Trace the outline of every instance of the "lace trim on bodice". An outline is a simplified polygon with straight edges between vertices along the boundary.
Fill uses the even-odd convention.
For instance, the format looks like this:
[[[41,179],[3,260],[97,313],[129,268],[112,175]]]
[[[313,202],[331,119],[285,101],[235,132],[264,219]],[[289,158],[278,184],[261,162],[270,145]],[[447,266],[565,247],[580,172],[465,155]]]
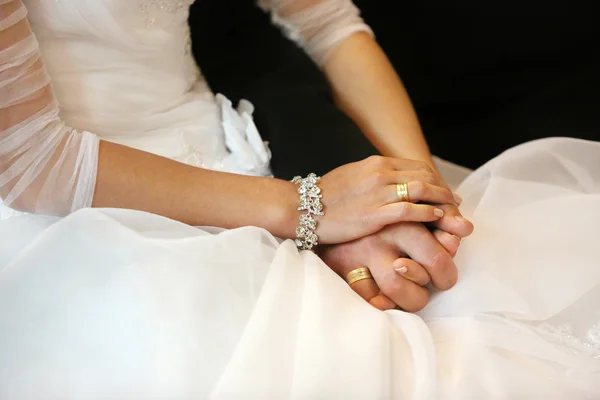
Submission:
[[[194,0],[148,0],[141,4],[140,9],[142,13],[146,18],[146,25],[149,29],[154,26],[157,20],[158,15],[162,13],[176,14],[189,8],[194,2]]]

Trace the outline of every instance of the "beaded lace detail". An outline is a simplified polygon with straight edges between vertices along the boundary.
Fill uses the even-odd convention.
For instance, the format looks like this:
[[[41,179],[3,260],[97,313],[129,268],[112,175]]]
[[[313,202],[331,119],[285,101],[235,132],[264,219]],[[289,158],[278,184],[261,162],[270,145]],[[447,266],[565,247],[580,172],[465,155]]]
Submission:
[[[596,359],[600,359],[600,321],[587,330],[585,334],[581,336],[576,335],[573,328],[568,324],[566,324],[555,326],[548,324],[544,324],[538,327],[538,331],[540,334],[548,339],[561,345],[569,347],[580,353],[586,354]]]
[[[156,23],[158,14],[162,13],[175,14],[187,8],[193,4],[194,0],[146,0],[140,7],[141,12],[146,16],[146,27],[152,27]]]

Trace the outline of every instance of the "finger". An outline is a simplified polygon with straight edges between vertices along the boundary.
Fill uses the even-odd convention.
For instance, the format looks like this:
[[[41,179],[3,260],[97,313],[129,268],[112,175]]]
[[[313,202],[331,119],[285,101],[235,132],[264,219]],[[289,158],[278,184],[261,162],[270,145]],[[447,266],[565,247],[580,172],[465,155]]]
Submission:
[[[396,272],[393,267],[394,262],[397,258],[394,252],[377,252],[371,258],[371,272],[382,293],[388,298],[401,308],[409,312],[415,312],[420,310],[425,307],[429,299],[429,293],[427,289],[403,277]]]
[[[440,219],[436,220],[432,225],[438,229],[461,238],[471,235],[474,229],[473,224],[462,216],[457,206],[449,205],[440,205],[437,207],[444,211],[444,216]]]
[[[455,256],[457,252],[460,245],[460,239],[456,236],[437,229],[432,232],[434,236],[443,247],[447,250],[450,255]]]
[[[403,222],[431,222],[439,220],[444,214],[443,210],[436,206],[421,204],[416,204],[408,202],[397,202],[379,207],[372,216],[375,220],[375,223],[382,226]]]
[[[449,189],[427,183],[420,181],[411,181],[407,183],[408,194],[410,202],[422,202],[432,204],[452,204],[457,205],[454,195]],[[397,202],[401,200],[398,194],[397,184],[390,185],[385,188],[388,201],[388,203]]]
[[[337,273],[344,281],[347,276],[356,266],[364,263],[372,252],[368,241],[362,240],[335,246],[325,246],[320,248],[319,255],[333,271]],[[396,308],[396,304],[384,295],[380,290],[373,279],[365,279],[354,283],[350,286],[360,297],[375,307],[381,310],[387,310]],[[375,240],[380,246],[376,248],[376,252],[382,251],[394,252],[393,247],[386,245],[384,241]]]
[[[397,305],[380,291],[378,295],[368,301],[372,306],[382,311],[397,309]]]
[[[381,280],[380,287],[383,294],[384,294],[402,309],[408,312],[416,312],[422,310],[427,304],[429,300],[429,291],[424,287],[400,276],[391,268],[389,269],[394,273],[387,276]]]
[[[366,301],[376,308],[383,311],[392,309],[396,308],[396,304],[390,299],[381,292],[374,279],[366,279],[359,281],[352,284],[351,287],[354,291]]]
[[[419,264],[413,260],[406,258],[399,258],[393,262],[392,266],[397,273],[404,278],[417,284],[420,286],[424,286],[430,283],[431,278],[428,272]]]
[[[402,224],[402,229],[390,230],[391,237],[385,240],[392,240],[397,247],[402,250],[413,260],[425,268],[431,278],[431,281],[436,289],[445,290],[451,288],[456,282],[458,274],[452,256],[423,224],[415,223]]]
[[[396,306],[396,304],[386,296],[382,294],[374,279],[363,279],[352,284],[351,287],[358,295],[373,306],[381,310],[385,310],[394,309]]]

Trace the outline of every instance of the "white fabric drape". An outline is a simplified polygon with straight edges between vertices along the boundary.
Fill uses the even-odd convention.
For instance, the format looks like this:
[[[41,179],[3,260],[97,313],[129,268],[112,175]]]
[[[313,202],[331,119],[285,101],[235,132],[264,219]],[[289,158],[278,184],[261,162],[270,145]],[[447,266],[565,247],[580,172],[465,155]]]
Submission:
[[[214,234],[147,213],[124,210],[81,210],[65,218],[29,215],[0,222],[0,393],[1,399],[299,399],[388,399],[399,400],[526,399],[579,400],[600,398],[600,253],[596,231],[600,222],[600,144],[559,138],[516,147],[472,174],[457,190],[464,199],[462,211],[475,222],[476,232],[464,241],[456,258],[460,282],[451,290],[434,294],[428,307],[418,315],[395,311],[382,313],[367,304],[311,252],[298,253],[292,240],[281,243],[262,229],[244,228]]]
[[[91,133],[76,131],[65,124],[59,117],[59,108],[50,84],[50,80],[40,56],[38,43],[30,28],[26,18],[27,10],[20,0],[0,0],[0,196],[6,205],[24,211],[57,215],[64,215],[77,209],[91,205],[94,190],[98,155],[98,138]]]

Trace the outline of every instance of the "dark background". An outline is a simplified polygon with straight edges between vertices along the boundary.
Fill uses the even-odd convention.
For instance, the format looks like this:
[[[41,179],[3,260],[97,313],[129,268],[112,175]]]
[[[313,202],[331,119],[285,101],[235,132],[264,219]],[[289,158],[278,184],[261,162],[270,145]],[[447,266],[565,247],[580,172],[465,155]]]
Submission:
[[[570,136],[600,141],[600,120],[598,94],[600,87],[598,50],[600,33],[595,24],[595,8],[592,1],[569,1],[507,0],[495,2],[468,0],[457,1],[355,0],[357,4],[406,85],[433,153],[448,160],[474,168],[514,145],[538,138],[553,136]],[[274,156],[272,164],[277,175],[284,177],[315,170],[321,173],[344,163],[361,159],[376,152],[353,124],[333,104],[325,81],[318,70],[301,50],[284,38],[269,22],[269,17],[254,5],[254,0],[201,0],[192,7],[190,18],[194,54],[212,89],[231,98],[234,102],[245,97],[257,105],[255,120],[265,139],[270,141]],[[312,154],[298,149],[312,142]]]

